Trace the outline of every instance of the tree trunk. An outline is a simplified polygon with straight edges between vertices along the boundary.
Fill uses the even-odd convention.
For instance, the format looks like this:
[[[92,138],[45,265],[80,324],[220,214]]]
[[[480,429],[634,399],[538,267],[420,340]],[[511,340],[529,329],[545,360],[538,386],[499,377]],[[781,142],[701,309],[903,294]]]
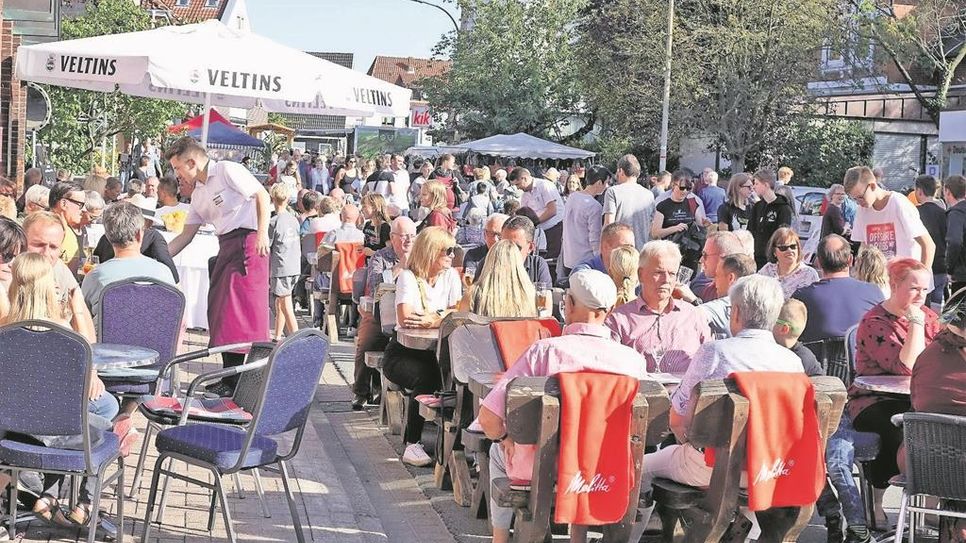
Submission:
[[[745,171],[745,167],[746,153],[734,153],[731,157],[731,169],[732,175],[739,173],[743,173]]]

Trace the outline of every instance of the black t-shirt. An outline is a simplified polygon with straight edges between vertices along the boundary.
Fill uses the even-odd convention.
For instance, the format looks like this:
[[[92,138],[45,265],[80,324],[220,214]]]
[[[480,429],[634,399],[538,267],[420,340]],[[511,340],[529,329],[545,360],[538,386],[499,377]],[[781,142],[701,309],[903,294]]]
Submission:
[[[696,205],[691,203],[687,197],[681,202],[675,202],[671,197],[661,202],[656,206],[656,210],[662,214],[663,218],[662,228],[668,228],[680,224],[685,224],[689,225],[695,221],[694,209],[696,209]]]
[[[366,185],[369,191],[375,191],[380,183],[384,181],[390,183],[394,182],[394,177],[392,173],[388,171],[381,171],[371,174],[366,180]]]
[[[364,247],[369,248],[375,251],[384,248],[388,242],[390,237],[390,224],[385,222],[381,224],[378,233],[374,225],[371,221],[367,221],[363,227],[364,241]]]
[[[726,202],[719,207],[717,212],[718,216],[718,223],[723,223],[728,225],[728,231],[747,230],[749,221],[749,207],[742,209],[728,202]]]
[[[946,210],[936,202],[926,202],[917,207],[921,219],[926,229],[936,246],[935,256],[933,261],[932,270],[934,274],[942,274],[946,273],[945,255],[946,251],[946,239],[947,225]]]

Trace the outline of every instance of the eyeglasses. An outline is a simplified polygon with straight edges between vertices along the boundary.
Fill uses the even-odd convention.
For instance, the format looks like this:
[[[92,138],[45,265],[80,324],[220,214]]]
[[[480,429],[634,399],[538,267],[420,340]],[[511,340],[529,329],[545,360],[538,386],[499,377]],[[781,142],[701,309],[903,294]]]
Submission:
[[[776,322],[777,325],[783,325],[789,328],[790,333],[795,334],[800,333],[804,328],[796,326],[794,324],[786,320],[782,319],[778,319]]]
[[[751,189],[753,188],[753,184],[743,184],[745,185],[741,185],[740,188],[747,189]]]
[[[412,240],[416,238],[416,234],[402,234],[393,232],[390,234],[396,236],[405,241],[407,241]]]
[[[69,198],[63,198],[67,201],[71,202],[80,207],[83,208],[87,205],[85,201],[79,201]]]
[[[784,252],[798,249],[798,245],[796,244],[789,244],[787,245],[777,245],[776,244],[775,249],[779,251]]]
[[[716,253],[710,253],[703,251],[702,251],[701,255],[701,259],[703,260],[714,256],[718,256],[718,254]]]
[[[856,202],[858,202],[862,200],[865,196],[871,186],[871,184],[867,184],[865,188],[860,195],[856,196],[849,194],[848,197],[852,200]]]
[[[485,231],[486,234],[498,240],[501,239],[501,232],[499,231]]]

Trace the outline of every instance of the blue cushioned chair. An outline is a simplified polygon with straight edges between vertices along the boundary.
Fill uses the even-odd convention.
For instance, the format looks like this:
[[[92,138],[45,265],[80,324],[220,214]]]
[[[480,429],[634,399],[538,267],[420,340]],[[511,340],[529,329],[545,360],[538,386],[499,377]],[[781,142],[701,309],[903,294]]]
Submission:
[[[11,471],[9,514],[9,534],[15,534],[18,492],[16,483],[20,471],[33,471],[85,477],[94,480],[97,491],[92,497],[88,543],[94,543],[99,516],[101,489],[117,480],[117,541],[123,541],[123,484],[124,465],[119,453],[119,441],[113,432],[105,432],[99,444],[93,447],[88,422],[88,409],[92,367],[90,346],[84,338],[61,326],[44,321],[29,320],[20,322],[0,328],[0,393],[0,434],[5,434],[0,443],[0,469]],[[83,448],[78,450],[60,449],[27,443],[13,438],[17,434],[27,436],[82,436]],[[117,464],[117,472],[105,478],[106,470],[115,460]]]
[[[185,306],[185,298],[182,292],[175,287],[149,277],[135,277],[107,285],[100,297],[100,310],[97,317],[99,342],[132,345],[156,350],[160,355],[156,363],[145,367],[110,370],[99,374],[108,391],[116,395],[131,396],[140,396],[154,393],[159,372],[176,355]]]
[[[254,414],[257,403],[261,396],[265,364],[277,344],[265,342],[236,344],[204,349],[177,356],[160,369],[155,387],[156,395],[174,397],[178,391],[169,385],[175,381],[169,377],[179,364],[220,353],[248,350],[246,360],[231,400],[250,417],[233,416],[212,412],[218,406],[223,405],[223,399],[195,398],[192,403],[197,403],[200,408],[198,413],[190,412],[185,422],[208,422],[242,427],[251,422],[250,415]],[[166,426],[177,426],[182,416],[153,408],[152,402],[140,404],[139,409],[148,422],[142,444],[141,453],[133,479],[131,491],[132,496],[138,493],[144,465],[152,435]],[[202,390],[200,385],[218,379],[210,373],[198,376],[189,386],[187,394],[181,402],[182,406],[188,404],[187,398],[193,398],[196,391]],[[265,518],[270,518],[271,514],[268,509],[257,468],[252,471]],[[166,502],[167,488],[165,484],[158,515],[159,519],[163,517]],[[236,475],[236,488],[241,487]]]
[[[311,406],[328,352],[329,344],[325,336],[317,329],[304,329],[280,343],[267,361],[239,366],[207,374],[210,379],[243,373],[248,365],[258,367],[264,363],[264,378],[251,422],[245,429],[209,423],[188,424],[162,430],[155,441],[159,456],[156,462],[146,509],[142,541],[149,541],[151,517],[154,507],[160,476],[173,477],[207,488],[213,492],[210,513],[214,510],[216,499],[219,500],[229,540],[233,543],[237,540],[220,477],[261,467],[281,474],[297,540],[301,543],[305,542],[286,463],[298,452]],[[211,484],[163,466],[168,459],[176,459],[211,471],[215,482]],[[292,446],[285,452],[279,437],[294,432]],[[197,379],[188,390],[189,399],[199,383]],[[189,414],[184,410],[179,423],[186,423]],[[209,516],[209,531],[213,526],[213,515]]]

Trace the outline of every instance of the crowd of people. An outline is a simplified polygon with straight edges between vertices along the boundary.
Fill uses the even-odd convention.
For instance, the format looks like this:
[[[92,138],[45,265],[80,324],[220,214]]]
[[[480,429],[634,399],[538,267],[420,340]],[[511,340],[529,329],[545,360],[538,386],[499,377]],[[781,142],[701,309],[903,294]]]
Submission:
[[[170,175],[158,178],[151,162],[141,164],[143,176],[126,183],[92,173],[81,185],[62,172],[55,183],[45,184],[38,170],[28,170],[21,193],[10,182],[0,182],[0,199],[14,204],[0,224],[0,320],[44,319],[64,325],[94,343],[100,293],[114,281],[145,276],[173,285],[180,281],[173,260],[205,226],[218,236],[219,252],[210,264],[210,292],[207,300],[210,346],[281,339],[298,329],[294,306],[311,304],[306,270],[344,243],[361,244],[366,261],[365,296],[375,296],[381,284],[394,284],[397,327],[434,329],[454,310],[495,318],[556,316],[564,321],[563,337],[540,340],[525,351],[482,404],[479,422],[493,442],[490,473],[505,473],[514,461],[514,447],[505,430],[505,387],[510,377],[587,370],[643,377],[654,372],[678,374],[682,382],[672,395],[671,428],[678,441],[644,457],[645,484],[657,476],[706,487],[711,473],[701,452],[687,444],[692,385],[739,371],[771,371],[842,376],[912,375],[912,398],[902,400],[850,386],[847,414],[827,447],[829,483],[818,504],[833,541],[872,541],[852,472],[850,429],[879,434],[882,451],[866,472],[876,490],[876,514],[881,516],[881,492],[900,470],[902,433],[889,419],[912,408],[966,415],[961,357],[966,340],[966,247],[966,178],[952,175],[942,183],[927,175],[916,178],[916,201],[886,188],[879,174],[864,165],[850,169],[828,189],[821,229],[814,240],[799,239],[796,203],[787,183],[794,173],[787,168],[736,174],[721,188],[714,170],[664,172],[644,180],[637,157],[621,156],[613,173],[603,165],[542,169],[498,164],[459,169],[452,155],[410,164],[400,155],[334,158],[284,152],[262,185],[244,164],[211,160],[205,148],[185,137],[165,149]],[[408,348],[382,330],[379,314],[360,306],[349,318],[356,345],[353,408],[377,401],[379,374],[365,365],[365,352],[384,351],[383,377],[419,395],[440,391],[441,383],[435,352]],[[133,440],[129,419],[138,401],[118,402],[94,376],[90,410],[94,425]],[[843,335],[858,324],[855,371],[842,374],[808,348]],[[84,520],[83,509],[62,514],[54,480],[39,483],[34,511],[53,522]],[[421,444],[423,419],[415,415],[405,430],[403,462],[423,467],[433,461]],[[493,501],[490,513],[495,542],[508,541],[511,515]],[[208,387],[208,393],[230,396],[236,383],[228,379]],[[565,290],[560,307],[552,307],[545,293],[554,286]],[[86,233],[92,223],[103,226],[104,235],[94,248]],[[243,352],[222,353],[225,368],[243,363]],[[816,242],[810,255],[803,245]]]

